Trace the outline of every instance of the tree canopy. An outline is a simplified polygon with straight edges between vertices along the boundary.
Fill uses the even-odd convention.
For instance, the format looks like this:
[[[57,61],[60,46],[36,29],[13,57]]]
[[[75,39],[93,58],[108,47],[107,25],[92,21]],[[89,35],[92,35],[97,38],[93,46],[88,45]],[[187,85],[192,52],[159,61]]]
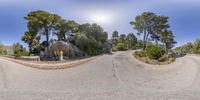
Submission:
[[[49,37],[52,33],[53,32],[53,28],[59,21],[60,23],[61,17],[56,14],[52,14],[48,12],[40,10],[37,11],[33,11],[29,13],[26,17],[23,17],[27,20],[27,24],[29,25],[27,25],[29,30],[34,30],[34,32],[39,33],[43,35],[45,35],[47,44],[49,41]]]
[[[162,40],[160,40],[161,38],[161,33],[167,33],[165,32],[169,27],[168,23],[167,25],[168,19],[168,17],[164,16],[159,16],[154,13],[150,12],[145,12],[140,15],[136,16],[135,21],[131,21],[130,23],[133,27],[133,28],[137,30],[138,34],[139,35],[143,34],[143,50],[147,49],[146,48],[146,45],[147,41],[155,41],[157,43],[159,43],[157,42]],[[173,36],[169,36],[169,37],[174,38]],[[171,43],[170,45],[172,46]]]
[[[160,35],[160,41],[165,44],[165,50],[167,53],[167,50],[172,48],[173,46],[174,48],[174,44],[178,43],[174,40],[174,37],[172,31],[164,30],[166,31],[163,31]]]
[[[70,37],[74,35],[78,30],[79,24],[72,20],[62,20],[54,26],[54,31],[55,29],[54,33],[57,37],[59,41],[67,41],[68,39],[68,37]]]

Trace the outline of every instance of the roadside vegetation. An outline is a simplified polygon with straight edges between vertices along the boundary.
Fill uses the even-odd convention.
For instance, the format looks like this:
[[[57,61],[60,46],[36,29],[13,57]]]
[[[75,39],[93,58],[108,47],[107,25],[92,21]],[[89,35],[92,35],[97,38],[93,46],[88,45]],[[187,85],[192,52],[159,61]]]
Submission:
[[[181,46],[177,47],[178,48],[173,49],[174,54],[178,56],[183,56],[187,54],[195,54],[199,55],[200,53],[200,38],[196,39],[194,43],[190,42]]]
[[[19,43],[14,43],[13,45],[13,49],[14,55],[16,58],[20,58],[22,56],[28,56],[29,54],[29,53],[25,47],[24,47]]]
[[[108,33],[104,31],[104,29],[100,25],[93,23],[95,24],[84,23],[86,24],[80,24],[72,20],[64,19],[59,15],[40,10],[37,11],[31,11],[28,15],[24,17],[27,23],[27,30],[22,37],[21,40],[28,45],[28,50],[20,44],[16,42],[13,46],[14,55],[17,59],[22,56],[39,55],[40,51],[44,51],[50,45],[56,41],[61,41],[66,42],[72,44],[83,52],[90,56],[98,55],[104,53],[117,52],[115,51],[137,50],[133,54],[135,57],[144,62],[152,64],[167,64],[175,61],[175,57],[178,55],[184,55],[190,53],[200,54],[200,39],[198,39],[193,43],[189,43],[185,45],[172,49],[176,43],[177,43],[168,23],[168,16],[161,16],[151,12],[145,12],[140,15],[136,16],[134,20],[129,23],[137,33],[135,34],[134,33],[122,34],[117,31],[114,31],[110,39],[108,39]],[[7,54],[5,49],[4,51],[3,46],[4,45],[0,45],[0,54],[3,55]],[[141,35],[143,36],[142,40],[138,39],[136,35]]]
[[[2,43],[0,41],[0,55],[7,55],[7,51]]]
[[[125,34],[119,34],[118,31],[114,31],[112,34],[111,41],[110,39],[112,46],[112,51],[116,52],[117,51],[124,51],[130,49],[135,49],[137,44],[137,40],[136,36],[132,33],[130,33],[126,36]]]
[[[137,40],[136,36],[132,33],[127,34],[129,35],[123,34],[119,34],[118,31],[114,31],[112,35],[111,39],[108,39],[108,33],[104,31],[104,30],[100,25],[93,23],[95,24],[84,23],[86,24],[80,24],[72,20],[63,19],[61,16],[44,11],[40,10],[37,11],[33,11],[29,13],[28,14],[28,15],[24,17],[27,23],[27,30],[22,37],[22,41],[28,45],[28,50],[24,50],[24,47],[22,46],[19,48],[15,49],[14,55],[17,57],[27,55],[27,51],[29,52],[28,55],[39,55],[40,51],[45,51],[45,47],[46,48],[54,42],[57,41],[61,41],[73,44],[75,46],[88,55],[92,56],[97,55],[104,53],[110,53],[112,48],[112,51],[124,51],[130,49],[134,49],[139,48],[143,45],[141,40]]]
[[[56,14],[53,14],[45,11],[39,10],[38,11],[34,11],[30,12],[26,17],[23,18],[27,21],[27,30],[22,37],[22,41],[24,41],[28,46],[28,50],[24,50],[26,49],[21,45],[19,43],[15,44],[14,45],[14,55],[17,57],[24,56],[22,55],[27,55],[27,51],[29,51],[28,55],[39,55],[40,51],[44,51],[46,47],[47,47],[52,43],[56,41],[61,41],[70,43],[74,45],[87,54],[92,56],[94,55],[98,55],[109,49],[109,47],[108,36],[107,32],[105,32],[101,26],[96,24],[88,24],[90,23],[83,24],[79,24],[76,22],[72,20],[67,20]],[[43,38],[45,39],[40,39]]]
[[[170,29],[169,31],[170,25],[168,24],[168,20],[169,18],[165,16],[159,16],[154,13],[150,12],[145,12],[140,15],[136,17],[134,21],[130,22],[130,23],[136,31],[137,30],[138,35],[144,34],[143,35],[143,46],[141,50],[134,53],[132,54],[138,59],[147,63],[156,64],[163,64],[167,63],[167,64],[172,62],[176,60],[175,59],[172,55],[170,55],[171,48],[173,48],[176,43],[173,33]]]

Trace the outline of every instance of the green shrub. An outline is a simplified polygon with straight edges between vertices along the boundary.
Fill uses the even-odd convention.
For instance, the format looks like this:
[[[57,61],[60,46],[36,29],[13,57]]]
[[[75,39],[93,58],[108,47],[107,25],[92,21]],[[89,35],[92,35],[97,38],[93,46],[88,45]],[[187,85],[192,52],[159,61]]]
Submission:
[[[161,57],[163,57],[161,56],[165,53],[163,51],[165,50],[159,46],[155,45],[149,45],[146,49],[146,55],[151,59],[156,59],[157,60]]]
[[[87,54],[92,56],[95,55],[101,54],[102,48],[102,44],[97,41],[93,39],[89,39],[86,35],[82,34],[78,34],[74,37],[77,38],[75,40],[75,44],[79,49]]]
[[[7,51],[4,46],[3,43],[2,45],[0,41],[0,55],[7,55]]]
[[[127,50],[126,45],[122,43],[118,43],[116,47],[118,49],[116,50],[123,51]]]
[[[176,59],[173,57],[169,59],[170,62],[174,62]]]
[[[163,55],[157,60],[160,62],[168,61],[170,57],[167,55]]]
[[[195,43],[194,41],[193,52],[196,54],[200,54],[200,39],[196,39]]]
[[[138,57],[146,57],[146,55],[144,51],[136,51],[135,53],[134,51],[134,55]]]
[[[7,55],[7,51],[3,49],[0,49],[0,55]]]
[[[15,52],[15,57],[18,58],[19,58],[23,55],[22,52],[18,51]]]
[[[22,46],[22,45],[18,43],[14,43],[13,46],[14,55],[16,58],[20,58],[22,56],[28,56],[29,54],[29,53],[26,48]]]
[[[102,47],[101,49],[100,44],[98,44],[95,40],[91,40],[90,42],[89,40],[89,43],[88,47],[86,51],[87,54],[92,55],[92,56],[101,54]]]
[[[116,47],[112,47],[112,51],[115,52],[117,52],[118,51]]]

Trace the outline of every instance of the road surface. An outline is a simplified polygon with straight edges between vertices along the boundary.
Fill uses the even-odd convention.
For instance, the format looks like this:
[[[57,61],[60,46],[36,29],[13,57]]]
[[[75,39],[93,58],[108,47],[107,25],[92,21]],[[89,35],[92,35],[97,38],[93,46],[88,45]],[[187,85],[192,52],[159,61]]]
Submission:
[[[17,64],[13,62],[5,60],[0,58],[0,100],[200,100],[200,57],[190,56],[186,56],[182,58],[178,58],[174,63],[167,65],[158,66],[145,64],[132,57],[130,52],[118,52],[111,55],[104,55],[97,58],[87,63],[71,68],[60,70],[44,70],[36,69]]]

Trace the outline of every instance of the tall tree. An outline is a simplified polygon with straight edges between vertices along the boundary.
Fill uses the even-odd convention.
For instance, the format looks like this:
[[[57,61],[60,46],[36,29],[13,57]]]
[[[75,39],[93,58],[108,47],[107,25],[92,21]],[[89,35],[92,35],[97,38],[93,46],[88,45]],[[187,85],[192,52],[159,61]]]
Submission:
[[[153,27],[152,26],[153,29],[151,31],[152,35],[151,33],[151,40],[155,41],[157,44],[159,40],[160,42],[160,34],[166,30],[170,27],[168,23],[168,19],[170,19],[166,16],[156,16],[155,20],[154,18],[154,23],[155,23]]]
[[[126,42],[126,35],[124,34],[120,34],[118,41],[120,43],[121,43],[125,44]]]
[[[118,31],[114,31],[112,34],[111,41],[112,39],[112,44],[115,45],[117,45],[118,41],[119,35]]]
[[[102,44],[107,41],[108,37],[107,34],[108,33],[104,31],[102,27],[96,24],[91,24],[93,25],[86,23],[88,24],[83,24],[79,26],[79,32],[86,35],[89,39],[93,39],[101,43]]]
[[[138,40],[136,44],[136,49],[142,49],[143,47],[143,41],[142,40]]]
[[[58,37],[58,40],[63,41],[67,41],[68,36],[69,37],[74,36],[74,35],[78,30],[79,24],[72,20],[66,21],[68,20],[64,20],[60,21],[60,22],[56,24],[54,28],[56,28],[53,30],[55,30],[54,34]]]
[[[127,46],[129,49],[133,48],[136,44],[137,43],[137,39],[135,35],[133,33],[129,33],[126,38],[126,42]]]
[[[39,46],[40,42],[40,36],[37,35],[37,33],[31,32],[25,32],[22,38],[22,42],[23,41],[28,44],[29,50],[30,55],[31,53],[35,53],[32,51]]]
[[[155,20],[156,16],[154,13],[148,12],[143,12],[145,13],[140,14],[142,15],[136,16],[135,21],[129,23],[134,26],[134,30],[135,28],[138,32],[138,35],[143,34],[143,41],[144,45],[143,46],[143,50],[145,50],[146,46],[146,42],[149,37],[150,34],[152,34],[152,29],[154,28],[152,28],[154,25]]]
[[[102,27],[96,24],[91,24],[85,23],[87,24],[83,24],[79,26],[79,31],[75,34],[74,39],[74,41],[73,39],[75,45],[80,49],[85,52],[89,55],[95,55],[99,54],[103,51],[103,47],[107,41],[108,37],[108,36],[107,32],[104,31]]]
[[[173,45],[177,43],[174,39],[173,32],[171,31],[165,30],[165,31],[161,33],[160,37],[160,41],[165,44],[165,50],[167,54],[168,50],[169,49],[170,49],[175,46]]]
[[[53,26],[59,22],[60,22],[61,18],[61,17],[55,14],[52,14],[48,12],[40,10],[36,11],[33,11],[29,13],[26,17],[23,17],[29,22],[27,23],[39,31],[36,32],[42,33],[41,34],[46,36],[46,41],[48,44],[49,40],[49,37],[52,32],[52,30]]]
[[[159,37],[161,33],[162,32],[167,28],[169,28],[169,25],[167,24],[168,20],[168,17],[162,16],[158,16],[155,14],[151,12],[143,12],[145,13],[140,14],[142,15],[136,16],[135,21],[130,22],[130,24],[134,26],[133,28],[137,30],[138,31],[138,35],[143,34],[143,50],[147,49],[146,48],[146,45],[148,40],[159,41],[160,38]]]

